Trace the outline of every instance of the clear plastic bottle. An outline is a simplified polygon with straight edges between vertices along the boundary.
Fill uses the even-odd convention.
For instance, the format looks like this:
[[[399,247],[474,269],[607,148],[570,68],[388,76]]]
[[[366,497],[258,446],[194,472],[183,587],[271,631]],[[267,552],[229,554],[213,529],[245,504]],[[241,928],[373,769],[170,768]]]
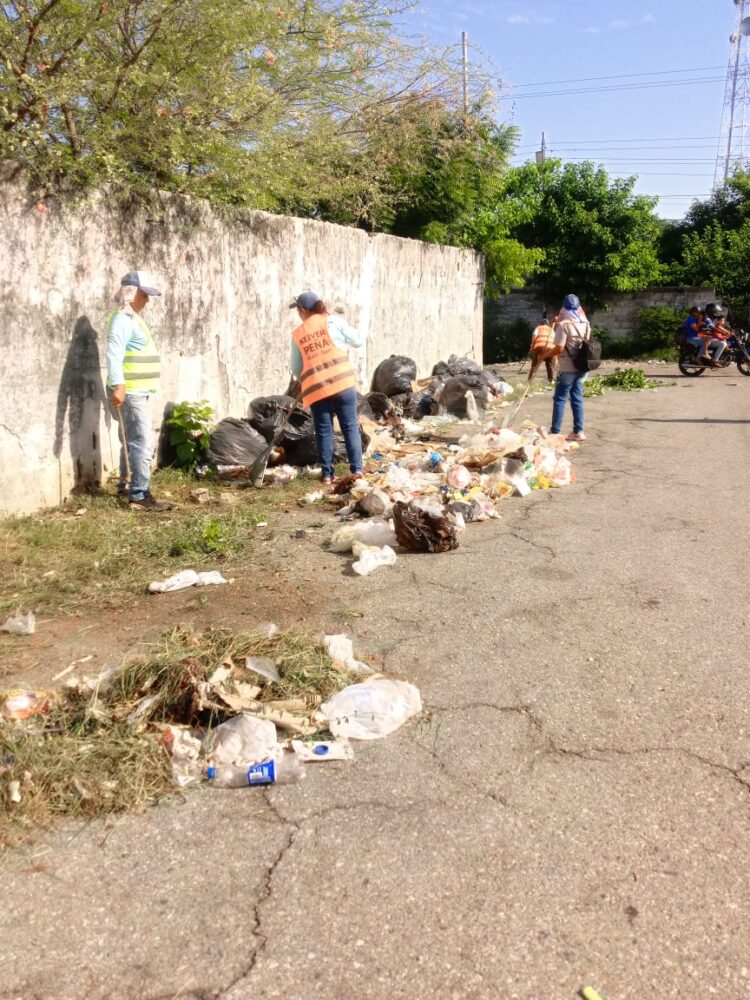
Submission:
[[[216,787],[232,788],[262,785],[293,783],[302,779],[305,773],[303,764],[293,752],[287,752],[277,759],[270,759],[250,766],[225,765],[209,766],[206,772],[206,778]]]

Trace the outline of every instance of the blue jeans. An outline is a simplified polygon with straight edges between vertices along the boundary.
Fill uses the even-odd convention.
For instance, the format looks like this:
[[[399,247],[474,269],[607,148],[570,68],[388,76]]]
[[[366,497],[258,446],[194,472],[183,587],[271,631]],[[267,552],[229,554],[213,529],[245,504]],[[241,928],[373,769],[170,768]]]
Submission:
[[[581,433],[584,429],[583,385],[588,372],[558,372],[553,399],[553,412],[550,433],[560,433],[565,413],[566,404],[569,397],[573,414],[573,433]]]
[[[124,403],[120,409],[124,425],[131,471],[131,479],[128,491],[129,500],[141,500],[149,490],[153,442],[150,414],[150,405],[151,395],[126,394]],[[120,476],[118,491],[123,491],[127,474],[124,449],[121,448],[120,461]],[[114,417],[118,419],[116,411]]]
[[[333,456],[334,452],[333,423],[334,414],[338,419],[344,439],[351,472],[360,472],[363,468],[361,440],[357,414],[357,395],[354,388],[350,388],[312,404],[311,407],[319,456],[321,463],[323,477],[333,477]]]

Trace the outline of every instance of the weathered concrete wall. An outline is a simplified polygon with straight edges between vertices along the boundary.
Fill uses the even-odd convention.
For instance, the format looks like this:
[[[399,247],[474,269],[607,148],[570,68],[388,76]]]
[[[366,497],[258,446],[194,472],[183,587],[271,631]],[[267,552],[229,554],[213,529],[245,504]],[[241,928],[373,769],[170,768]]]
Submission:
[[[136,266],[154,273],[163,285],[164,299],[150,301],[146,314],[163,357],[163,382],[153,407],[156,427],[168,401],[208,399],[219,416],[244,415],[253,397],[283,391],[287,384],[290,335],[297,315],[287,308],[295,293],[311,287],[331,304],[342,302],[348,321],[368,337],[359,372],[364,386],[377,363],[392,352],[412,356],[424,375],[440,357],[466,352],[481,361],[483,265],[477,254],[325,224],[255,212],[223,216],[205,204],[176,197],[155,196],[151,205],[120,209],[101,192],[84,201],[35,205],[26,201],[22,187],[4,178],[0,187],[0,263],[4,340],[0,361],[0,511],[25,511],[59,503],[75,485],[106,477],[118,458],[117,432],[105,406],[105,331],[112,298],[122,274]]]
[[[641,308],[657,306],[667,306],[678,311],[687,311],[693,304],[703,305],[715,299],[714,288],[688,287],[664,287],[647,289],[641,292],[612,294],[604,310],[588,311],[589,318],[594,326],[606,328],[611,339],[622,339],[632,335],[635,325],[635,313]],[[486,303],[485,321],[489,327],[502,326],[521,318],[534,326],[539,322],[544,305],[540,291],[527,287]],[[560,303],[549,304],[549,316],[553,315],[559,309]]]

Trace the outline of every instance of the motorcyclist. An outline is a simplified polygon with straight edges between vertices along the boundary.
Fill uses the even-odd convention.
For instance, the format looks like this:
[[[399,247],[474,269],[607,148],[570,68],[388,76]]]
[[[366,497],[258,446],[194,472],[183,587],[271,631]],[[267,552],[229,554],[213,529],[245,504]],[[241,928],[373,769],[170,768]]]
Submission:
[[[690,344],[698,348],[702,349],[704,345],[704,341],[698,334],[703,318],[703,313],[698,305],[691,307],[687,316],[680,327],[679,334],[684,339],[685,343]]]
[[[722,306],[716,303],[710,303],[706,305],[704,319],[697,331],[703,340],[704,344],[702,351],[698,355],[698,360],[715,367],[726,347],[726,341],[730,332],[726,326],[726,311]],[[710,352],[713,347],[714,352],[713,357]]]

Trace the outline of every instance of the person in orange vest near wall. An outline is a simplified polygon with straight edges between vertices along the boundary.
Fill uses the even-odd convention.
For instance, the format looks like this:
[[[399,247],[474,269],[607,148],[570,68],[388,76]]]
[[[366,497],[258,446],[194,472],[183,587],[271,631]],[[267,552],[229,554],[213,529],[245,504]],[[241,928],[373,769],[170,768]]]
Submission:
[[[291,370],[299,380],[302,403],[311,409],[322,473],[322,485],[332,485],[334,476],[333,461],[334,450],[333,419],[337,417],[344,439],[350,470],[354,475],[363,472],[362,444],[357,416],[357,398],[355,386],[355,375],[346,352],[346,347],[361,348],[361,339],[351,327],[339,322],[329,327],[327,307],[317,294],[310,290],[298,295],[290,304],[290,308],[295,308],[302,322],[292,333]]]
[[[545,312],[540,323],[533,331],[530,352],[532,356],[532,362],[528,378],[531,383],[541,362],[545,362],[548,381],[551,382],[555,380],[556,354],[554,347],[554,332]]]

